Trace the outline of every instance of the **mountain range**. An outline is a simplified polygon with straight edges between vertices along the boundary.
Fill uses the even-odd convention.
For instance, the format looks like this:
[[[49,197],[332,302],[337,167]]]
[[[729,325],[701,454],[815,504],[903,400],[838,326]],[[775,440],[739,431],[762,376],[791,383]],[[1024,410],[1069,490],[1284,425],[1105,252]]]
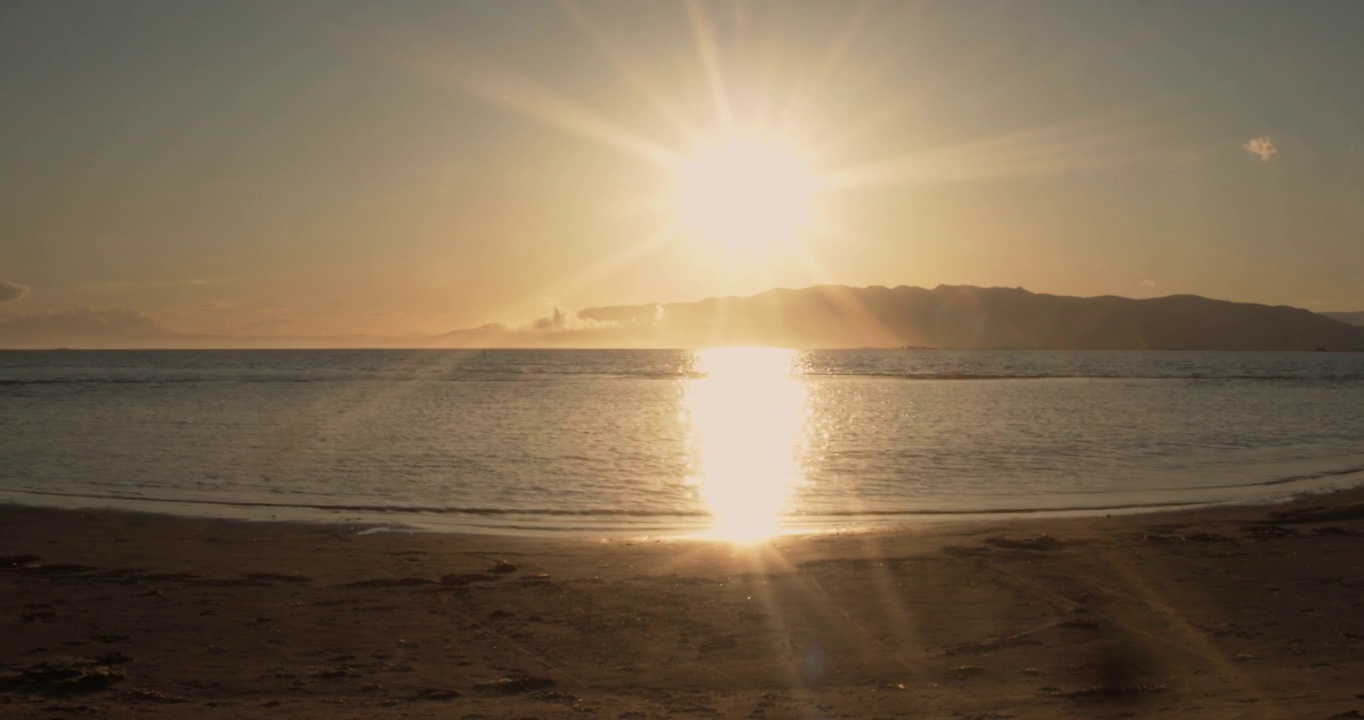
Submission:
[[[0,348],[101,347],[265,348],[386,347],[394,348],[605,347],[673,348],[724,345],[764,345],[803,348],[897,348],[904,347],[1049,349],[1329,350],[1364,351],[1364,312],[1318,314],[1300,308],[1220,301],[1190,294],[1140,300],[1115,296],[1075,297],[1033,293],[1023,289],[941,285],[935,288],[825,285],[798,289],[774,289],[751,296],[707,298],[698,302],[596,307],[574,313],[557,309],[547,317],[521,327],[495,324],[434,335],[304,337],[180,334],[134,311],[65,311],[43,315],[0,316]]]
[[[1146,299],[1106,296],[1085,298],[1033,293],[1023,289],[941,285],[935,288],[825,285],[799,289],[774,289],[753,296],[708,298],[697,302],[588,308],[570,316],[560,311],[531,327],[514,329],[492,324],[432,338],[436,345],[475,347],[542,345],[569,346],[685,347],[750,344],[808,348],[910,347],[1043,349],[1364,350],[1364,329],[1341,321],[1361,314],[1338,319],[1294,307],[1228,302],[1188,294]]]

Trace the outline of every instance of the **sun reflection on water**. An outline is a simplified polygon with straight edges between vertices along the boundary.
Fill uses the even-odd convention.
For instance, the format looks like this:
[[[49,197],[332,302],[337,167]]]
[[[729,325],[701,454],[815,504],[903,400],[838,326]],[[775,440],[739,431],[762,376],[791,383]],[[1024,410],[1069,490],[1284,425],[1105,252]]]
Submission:
[[[807,383],[792,374],[796,351],[765,348],[715,348],[698,352],[696,370],[703,375],[687,382],[685,405],[690,421],[692,462],[689,483],[695,486],[712,515],[713,523],[707,536],[741,542],[756,542],[780,533],[780,521],[796,488],[803,480],[802,461],[806,445]]]

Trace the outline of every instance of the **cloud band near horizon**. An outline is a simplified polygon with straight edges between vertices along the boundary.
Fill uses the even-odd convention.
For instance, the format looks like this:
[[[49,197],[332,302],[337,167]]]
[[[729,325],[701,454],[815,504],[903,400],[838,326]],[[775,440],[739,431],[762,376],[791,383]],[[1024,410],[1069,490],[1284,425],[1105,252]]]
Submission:
[[[28,294],[29,288],[21,284],[5,281],[0,281],[0,303],[3,303],[20,300]]]

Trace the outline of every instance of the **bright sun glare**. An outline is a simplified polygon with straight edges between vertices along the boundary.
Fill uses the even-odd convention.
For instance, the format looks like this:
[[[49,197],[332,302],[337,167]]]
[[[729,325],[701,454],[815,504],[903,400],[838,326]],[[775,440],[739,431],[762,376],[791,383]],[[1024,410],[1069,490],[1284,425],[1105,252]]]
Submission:
[[[758,542],[780,533],[782,516],[803,478],[802,461],[805,448],[806,384],[791,375],[795,352],[777,348],[711,348],[698,353],[698,368],[705,376],[690,381],[686,393],[686,406],[690,420],[695,465],[690,480],[711,512],[713,524],[706,536],[738,542]]]
[[[814,199],[820,182],[808,164],[798,153],[772,140],[757,137],[736,135],[707,145],[678,166],[677,210],[683,228],[700,238],[734,250],[751,250],[792,244],[812,223]]]

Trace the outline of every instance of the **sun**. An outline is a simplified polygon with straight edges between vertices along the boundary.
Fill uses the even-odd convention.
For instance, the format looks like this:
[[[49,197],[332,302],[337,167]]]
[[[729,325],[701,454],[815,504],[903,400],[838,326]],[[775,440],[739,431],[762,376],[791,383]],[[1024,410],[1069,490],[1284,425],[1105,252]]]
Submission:
[[[760,249],[793,244],[813,223],[815,199],[820,183],[810,165],[796,152],[769,138],[733,135],[705,145],[677,165],[676,211],[682,228],[695,237],[736,251]]]

